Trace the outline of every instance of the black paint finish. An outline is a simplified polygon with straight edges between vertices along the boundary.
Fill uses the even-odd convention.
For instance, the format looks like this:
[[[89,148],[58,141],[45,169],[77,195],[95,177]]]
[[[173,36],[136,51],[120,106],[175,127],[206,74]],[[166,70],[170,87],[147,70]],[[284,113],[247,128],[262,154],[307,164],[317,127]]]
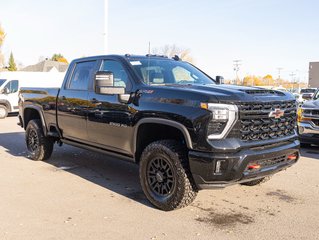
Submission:
[[[228,85],[216,85],[213,79],[204,74],[212,83],[204,85],[188,84],[167,84],[149,85],[145,84],[130,62],[148,60],[146,56],[125,56],[111,55],[85,58],[74,60],[70,65],[61,89],[35,89],[25,88],[21,90],[20,106],[20,118],[25,128],[31,111],[36,111],[42,120],[46,132],[51,132],[54,127],[61,134],[60,138],[66,142],[81,145],[126,156],[136,161],[136,152],[138,148],[136,138],[140,123],[148,119],[157,119],[156,124],[162,124],[180,130],[190,151],[189,156],[192,173],[199,184],[216,181],[234,181],[243,178],[243,170],[247,164],[247,160],[260,156],[253,149],[260,147],[267,150],[267,155],[271,157],[298,151],[299,145],[296,134],[280,139],[274,139],[257,142],[240,142],[240,133],[235,130],[223,139],[207,140],[207,130],[211,117],[211,112],[200,107],[202,103],[222,103],[239,105],[243,103],[250,103],[255,104],[269,102],[276,102],[293,101],[294,97],[289,93],[265,90],[256,88]],[[128,81],[125,94],[129,95],[128,102],[123,101],[120,95],[104,95],[95,93],[94,74],[101,69],[101,64],[104,59],[115,61],[121,64],[125,70]],[[75,78],[76,67],[83,62],[95,62],[94,66],[90,70],[87,89],[69,89],[71,79]],[[213,176],[213,172],[217,158],[225,158],[230,164],[226,174],[221,176]],[[174,63],[175,60],[161,57],[151,56],[152,59]],[[284,147],[276,145],[284,143]]]

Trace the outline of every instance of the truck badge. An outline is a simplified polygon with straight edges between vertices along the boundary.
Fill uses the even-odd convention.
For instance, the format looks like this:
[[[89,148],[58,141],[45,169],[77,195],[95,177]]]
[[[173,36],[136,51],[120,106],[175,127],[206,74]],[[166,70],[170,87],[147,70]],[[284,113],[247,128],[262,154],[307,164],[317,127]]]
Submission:
[[[276,109],[274,110],[269,113],[269,117],[273,117],[277,119],[285,115],[284,114],[285,111],[280,109]]]

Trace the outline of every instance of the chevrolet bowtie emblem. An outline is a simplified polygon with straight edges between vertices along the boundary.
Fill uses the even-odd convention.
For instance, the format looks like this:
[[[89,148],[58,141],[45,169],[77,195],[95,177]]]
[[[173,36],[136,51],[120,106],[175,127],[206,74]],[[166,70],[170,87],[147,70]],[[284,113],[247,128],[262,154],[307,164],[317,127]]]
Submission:
[[[285,111],[280,109],[276,109],[274,110],[269,113],[269,117],[272,117],[276,118],[276,119],[281,117],[285,115],[284,114]]]

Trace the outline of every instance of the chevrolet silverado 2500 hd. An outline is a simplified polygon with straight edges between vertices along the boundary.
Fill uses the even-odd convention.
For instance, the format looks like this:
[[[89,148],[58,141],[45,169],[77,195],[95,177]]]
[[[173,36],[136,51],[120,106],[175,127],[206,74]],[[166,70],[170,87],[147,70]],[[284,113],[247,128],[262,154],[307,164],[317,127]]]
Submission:
[[[293,165],[299,158],[299,143],[296,131],[296,101],[290,93],[256,88],[221,84],[221,77],[213,79],[191,64],[182,61],[177,57],[171,59],[161,56],[109,55],[84,58],[75,60],[70,65],[61,88],[22,88],[20,94],[19,112],[20,124],[26,131],[26,144],[29,152],[34,160],[47,160],[50,156],[55,142],[68,144],[109,154],[139,164],[139,172],[142,189],[150,202],[162,210],[172,210],[186,206],[194,200],[199,189],[218,188],[238,183],[252,186],[261,183],[271,175]]]

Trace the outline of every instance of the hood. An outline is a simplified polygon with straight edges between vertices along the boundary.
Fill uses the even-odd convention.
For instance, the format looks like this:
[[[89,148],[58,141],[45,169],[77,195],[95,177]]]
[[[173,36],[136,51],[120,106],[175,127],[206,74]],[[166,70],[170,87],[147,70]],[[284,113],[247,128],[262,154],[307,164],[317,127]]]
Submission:
[[[319,109],[319,101],[318,99],[316,100],[311,100],[304,102],[304,105],[303,103],[302,108],[308,108],[315,109]]]
[[[291,100],[295,100],[294,96],[290,93],[281,91],[265,89],[256,87],[249,87],[233,85],[225,85],[227,84],[217,85],[213,84],[211,85],[165,85],[165,87],[170,88],[174,88],[175,91],[184,91],[190,93],[197,93],[201,95],[207,99],[213,100],[215,102],[247,102],[274,101]]]

